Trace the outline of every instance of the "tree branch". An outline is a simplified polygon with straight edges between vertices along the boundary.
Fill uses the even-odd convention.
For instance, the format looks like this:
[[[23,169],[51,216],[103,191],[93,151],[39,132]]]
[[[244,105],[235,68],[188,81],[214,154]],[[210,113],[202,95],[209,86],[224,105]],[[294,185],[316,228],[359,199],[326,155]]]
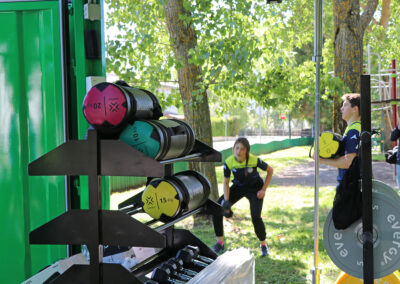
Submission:
[[[382,0],[382,6],[381,17],[379,21],[378,21],[373,17],[371,18],[372,22],[376,25],[380,25],[386,29],[388,25],[391,14],[390,3],[391,5],[391,0]],[[367,9],[366,8],[366,5],[365,5],[362,3],[360,4],[363,10]]]
[[[368,0],[366,7],[362,15],[361,16],[360,22],[362,31],[364,31],[371,21],[372,18],[376,10],[378,4],[378,0]]]
[[[161,21],[159,17],[156,16],[156,18],[155,16],[156,20],[160,25],[161,26],[162,26],[164,30],[168,33],[168,28],[166,24],[162,21]]]
[[[382,10],[381,14],[380,25],[381,25],[386,29],[388,25],[391,13],[390,5],[391,1],[392,0],[383,0],[382,3]]]

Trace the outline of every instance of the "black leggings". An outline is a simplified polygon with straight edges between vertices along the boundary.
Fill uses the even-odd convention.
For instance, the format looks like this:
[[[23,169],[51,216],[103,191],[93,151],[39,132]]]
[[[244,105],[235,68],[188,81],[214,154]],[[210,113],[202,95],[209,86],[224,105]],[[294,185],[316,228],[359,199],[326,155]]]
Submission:
[[[250,191],[243,189],[237,187],[233,185],[230,189],[230,193],[229,200],[233,205],[242,198],[245,197],[249,200],[250,204],[251,217],[255,232],[257,236],[260,241],[264,241],[266,238],[266,233],[265,226],[261,217],[261,213],[263,204],[263,199],[257,199],[257,191],[252,190]],[[213,216],[214,231],[217,237],[223,236],[223,217],[222,213]],[[222,204],[224,198],[224,194],[215,202]]]

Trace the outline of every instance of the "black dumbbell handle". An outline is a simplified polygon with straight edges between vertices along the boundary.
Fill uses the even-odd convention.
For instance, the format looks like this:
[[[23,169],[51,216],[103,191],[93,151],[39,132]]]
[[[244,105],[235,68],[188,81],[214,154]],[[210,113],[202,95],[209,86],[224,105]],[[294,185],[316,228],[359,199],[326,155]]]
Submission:
[[[208,264],[210,264],[215,260],[208,257],[204,256],[203,256],[199,254],[199,248],[197,246],[187,245],[185,248],[194,252],[194,254],[195,258],[199,260]]]
[[[200,255],[199,255],[195,258],[207,264],[211,264],[214,260],[210,258]]]
[[[194,258],[195,254],[192,250],[183,248],[185,249],[178,250],[177,257],[178,258],[182,259],[183,262],[187,264],[191,264],[197,267],[198,268],[200,268],[200,270],[208,266],[208,264],[198,260]]]
[[[182,281],[174,278],[168,277],[165,281],[172,284],[182,284],[186,283],[186,281]]]
[[[163,282],[167,281],[166,282],[173,284],[178,284],[187,283],[179,280],[177,280],[169,277]],[[153,280],[148,280],[144,283],[147,284],[151,284],[160,283],[160,282]]]
[[[187,282],[188,281],[183,281],[173,278],[171,279],[174,281],[176,281],[172,283],[178,284],[182,284]]]
[[[190,276],[191,277],[193,277],[197,275],[197,272],[194,271],[189,269],[183,268],[182,268],[179,270],[186,274]]]
[[[204,268],[208,266],[208,264],[203,262],[196,259],[193,259],[192,262],[195,266],[197,266],[201,268]]]
[[[152,273],[151,280],[153,280],[164,283],[164,282],[173,283],[177,284],[186,283],[186,281],[182,281],[174,278],[170,276],[173,276],[171,270],[167,267],[159,266],[154,269]]]
[[[182,281],[177,279],[172,278],[168,278],[168,280],[166,280],[170,283],[177,284],[182,284],[186,283],[186,281]]]
[[[172,276],[177,279],[179,280],[186,281],[186,282],[192,279],[194,277],[191,277],[187,275],[177,272],[173,271],[175,272],[172,272]]]
[[[173,277],[183,281],[188,281],[193,278],[189,276],[178,272],[177,270],[177,266],[176,265],[174,266],[170,264],[166,263],[164,263],[161,267],[161,268],[165,267],[169,268],[171,272],[171,276],[173,276]]]

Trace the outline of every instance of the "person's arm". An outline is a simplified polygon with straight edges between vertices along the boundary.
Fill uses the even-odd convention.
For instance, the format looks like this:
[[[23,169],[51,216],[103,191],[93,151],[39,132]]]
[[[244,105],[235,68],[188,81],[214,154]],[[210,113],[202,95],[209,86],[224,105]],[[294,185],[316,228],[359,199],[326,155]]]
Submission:
[[[345,147],[344,156],[339,156],[341,157],[328,159],[319,158],[319,163],[324,164],[338,168],[345,169],[349,169],[353,161],[353,160],[355,156],[356,158],[359,147],[360,137],[359,130],[354,129],[350,129],[347,133],[347,137],[345,141],[341,142],[341,143],[345,142]]]
[[[327,159],[319,158],[319,162],[322,164],[328,165],[331,166],[338,168],[347,169],[351,166],[353,159],[358,155],[355,153],[350,153],[343,156],[341,156],[335,159]]]
[[[223,170],[224,176],[223,186],[224,194],[224,198],[225,200],[229,200],[230,190],[229,185],[231,173],[231,170],[228,166],[226,162],[225,161]]]
[[[267,171],[267,175],[262,188],[257,192],[257,196],[259,199],[263,199],[265,195],[266,190],[268,187],[270,183],[273,173],[273,168],[269,166],[268,166],[266,170]]]
[[[229,196],[230,192],[229,187],[230,177],[225,177],[224,180],[223,184],[224,194],[224,198],[225,200],[229,200]]]

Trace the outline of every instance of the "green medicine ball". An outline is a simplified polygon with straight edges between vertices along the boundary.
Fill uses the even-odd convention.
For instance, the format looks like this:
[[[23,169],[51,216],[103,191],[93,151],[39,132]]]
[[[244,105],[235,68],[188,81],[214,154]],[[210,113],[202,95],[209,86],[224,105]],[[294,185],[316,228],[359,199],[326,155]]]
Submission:
[[[154,159],[159,152],[160,148],[160,136],[158,132],[154,127],[154,126],[145,121],[136,121],[132,124],[128,124],[126,128],[121,132],[120,136],[120,140],[124,142],[133,147],[144,154]]]

